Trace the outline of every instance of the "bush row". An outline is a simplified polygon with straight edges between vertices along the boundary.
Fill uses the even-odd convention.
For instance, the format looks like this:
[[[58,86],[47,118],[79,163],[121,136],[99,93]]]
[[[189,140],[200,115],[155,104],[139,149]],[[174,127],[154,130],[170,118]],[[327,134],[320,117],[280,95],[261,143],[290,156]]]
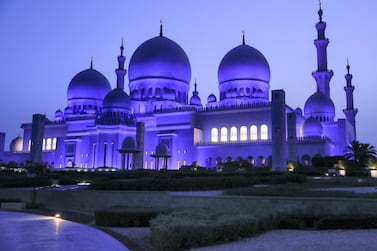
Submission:
[[[318,230],[327,229],[350,229],[373,228],[377,228],[377,214],[356,216],[352,215],[340,215],[330,216],[326,214],[316,215],[285,214],[279,215],[268,215],[267,213],[257,215],[250,213],[240,212],[235,214],[214,212],[213,210],[199,209],[193,209],[176,212],[166,215],[160,215],[151,220],[151,241],[156,250],[167,251],[181,250],[233,241],[243,238],[250,237],[265,231],[273,229],[314,229]]]
[[[158,250],[170,251],[177,250],[182,250],[219,243],[232,241],[251,236],[271,228],[270,223],[272,223],[271,219],[264,218],[259,218],[250,214],[235,213],[235,214],[215,212],[213,209],[192,209],[190,210],[177,211],[167,215],[160,215],[151,220],[151,241],[153,246]]]
[[[51,181],[49,178],[43,177],[0,177],[0,187],[10,187],[8,188],[15,187],[32,187],[47,186],[51,185]]]
[[[118,207],[108,209],[95,211],[95,224],[98,226],[124,227],[149,227],[150,220],[160,214],[169,212],[172,210],[157,208],[136,208]]]
[[[278,218],[277,224],[277,228],[282,229],[313,229],[318,230],[341,229],[362,229],[377,228],[377,215],[351,215],[341,215],[335,216],[321,215],[317,216],[309,215],[283,215]]]
[[[138,190],[161,191],[169,190],[171,191],[194,190],[206,190],[221,189],[245,186],[252,186],[254,183],[253,179],[247,177],[241,176],[234,176],[232,177],[186,177],[182,178],[160,179],[150,179],[128,180],[110,180],[100,179],[94,180],[91,184],[90,188],[98,190]]]
[[[242,187],[249,187],[255,184],[267,183],[274,184],[280,184],[289,182],[298,183],[306,182],[306,176],[295,174],[280,174],[282,175],[260,176],[246,176],[242,175],[234,176],[218,176],[196,177],[170,178],[166,178],[152,179],[152,178],[133,180],[113,180],[104,178],[92,180],[90,188],[96,190],[138,190],[161,191],[180,191],[203,190],[218,190]]]

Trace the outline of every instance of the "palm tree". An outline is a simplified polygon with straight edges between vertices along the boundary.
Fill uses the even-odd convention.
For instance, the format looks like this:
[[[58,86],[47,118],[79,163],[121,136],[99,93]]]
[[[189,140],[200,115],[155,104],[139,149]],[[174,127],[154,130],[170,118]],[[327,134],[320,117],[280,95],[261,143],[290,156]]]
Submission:
[[[376,159],[377,154],[377,150],[374,146],[367,143],[360,143],[359,141],[355,140],[345,147],[345,152],[344,157],[352,162],[354,167],[358,168],[362,168],[368,165],[368,162],[372,159]]]

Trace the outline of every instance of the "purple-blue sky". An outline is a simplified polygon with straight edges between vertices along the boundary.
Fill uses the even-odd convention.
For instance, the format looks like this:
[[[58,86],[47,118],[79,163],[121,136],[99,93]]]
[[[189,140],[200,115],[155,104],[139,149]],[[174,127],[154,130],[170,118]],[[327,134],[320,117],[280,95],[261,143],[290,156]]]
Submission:
[[[139,45],[146,40],[158,35],[160,18],[164,24],[164,35],[180,44],[189,57],[192,70],[192,82],[197,79],[199,93],[204,104],[210,93],[218,94],[217,70],[222,57],[231,49],[241,43],[242,30],[245,31],[247,43],[261,51],[268,60],[271,70],[271,89],[284,89],[286,93],[286,101],[292,108],[303,107],[307,98],[316,90],[316,84],[310,73],[316,69],[316,51],[313,41],[316,36],[315,24],[318,20],[318,0],[236,0],[232,1],[220,0],[203,1],[181,0],[139,1],[123,0],[104,1],[96,0],[70,0],[62,1],[40,0],[36,1],[18,0],[0,0],[0,63],[1,67],[0,82],[0,131],[6,132],[6,150],[11,139],[23,133],[19,127],[22,122],[30,122],[33,113],[45,113],[52,120],[56,109],[65,109],[67,85],[76,73],[89,67],[91,55],[94,59],[94,68],[103,73],[114,88],[116,83],[114,70],[117,65],[116,57],[119,53],[120,40],[124,39],[127,65],[132,54]],[[347,57],[349,58],[353,77],[355,105],[359,110],[357,117],[357,131],[359,140],[377,146],[377,121],[374,102],[377,89],[377,0],[322,0],[323,18],[327,23],[326,34],[330,41],[328,48],[328,67],[335,72],[330,85],[332,98],[336,107],[336,118],[344,118],[342,110],[345,106],[344,78]]]

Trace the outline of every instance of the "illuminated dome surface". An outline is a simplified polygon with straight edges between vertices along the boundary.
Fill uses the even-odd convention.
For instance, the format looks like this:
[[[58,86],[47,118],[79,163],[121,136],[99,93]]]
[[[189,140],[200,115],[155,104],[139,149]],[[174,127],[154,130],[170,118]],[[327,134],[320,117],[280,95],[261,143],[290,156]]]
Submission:
[[[93,69],[88,69],[81,72],[74,76],[70,83],[68,87],[67,96],[68,100],[73,99],[92,99],[103,100],[107,93],[111,91],[111,87],[108,81],[104,75],[97,71]]]
[[[304,108],[304,112],[305,116],[314,116],[320,114],[327,114],[331,115],[335,114],[335,107],[333,101],[326,95],[320,92],[315,93],[309,97],[305,104]]]
[[[302,124],[301,126],[302,136],[306,137],[315,136],[322,136],[323,132],[323,128],[320,122],[315,118],[311,116],[305,120]]]
[[[130,99],[126,92],[125,93],[122,89],[116,88],[115,88],[106,95],[103,102],[103,108],[121,108],[130,109],[131,106]]]
[[[227,53],[223,58],[219,66],[218,73],[218,80],[220,84],[230,81],[237,80],[256,80],[264,82],[269,83],[270,79],[270,70],[269,65],[266,59],[261,52],[254,48],[248,45],[241,45],[234,48]]]
[[[138,47],[132,56],[130,61],[128,77],[130,82],[135,80],[153,78],[171,79],[181,81],[188,84],[190,83],[191,75],[191,69],[189,60],[183,49],[175,42],[163,36],[157,36],[145,42]]]
[[[21,152],[23,148],[23,139],[19,136],[15,138],[11,141],[10,146],[10,151],[13,152]]]

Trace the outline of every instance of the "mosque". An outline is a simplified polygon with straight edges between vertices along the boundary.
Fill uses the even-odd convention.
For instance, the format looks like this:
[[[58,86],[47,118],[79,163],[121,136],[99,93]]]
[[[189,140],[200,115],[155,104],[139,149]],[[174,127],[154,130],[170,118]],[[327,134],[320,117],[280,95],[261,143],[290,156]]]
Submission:
[[[0,159],[4,162],[14,161],[20,164],[30,162],[46,163],[55,168],[73,167],[78,168],[110,167],[120,169],[177,169],[195,162],[201,167],[216,168],[223,160],[243,158],[256,166],[271,165],[274,170],[285,170],[287,161],[310,165],[312,157],[342,155],[346,145],[356,138],[355,119],[357,111],[353,104],[353,91],[352,78],[348,62],[347,67],[345,92],[346,96],[345,118],[336,118],[334,105],[330,93],[330,81],[334,73],[327,67],[327,48],[329,41],[325,35],[326,23],[322,20],[323,12],[320,6],[318,13],[320,19],[316,24],[317,37],[314,41],[317,51],[317,68],[312,74],[316,82],[316,91],[307,100],[303,108],[292,108],[286,104],[284,90],[272,90],[270,95],[270,67],[262,52],[246,44],[244,35],[241,44],[230,50],[222,59],[218,68],[218,95],[212,94],[204,101],[199,96],[196,80],[190,95],[191,73],[190,61],[184,50],[175,42],[163,35],[162,24],[159,35],[142,43],[133,54],[128,65],[128,91],[124,90],[126,71],[123,42],[118,57],[118,67],[115,71],[117,78],[116,88],[112,89],[106,77],[94,68],[92,62],[89,68],[80,72],[70,81],[67,91],[67,105],[65,109],[56,111],[54,118],[50,119],[41,114],[34,114],[32,123],[22,123],[23,135],[12,140],[9,151],[4,151],[5,133],[0,133]]]

